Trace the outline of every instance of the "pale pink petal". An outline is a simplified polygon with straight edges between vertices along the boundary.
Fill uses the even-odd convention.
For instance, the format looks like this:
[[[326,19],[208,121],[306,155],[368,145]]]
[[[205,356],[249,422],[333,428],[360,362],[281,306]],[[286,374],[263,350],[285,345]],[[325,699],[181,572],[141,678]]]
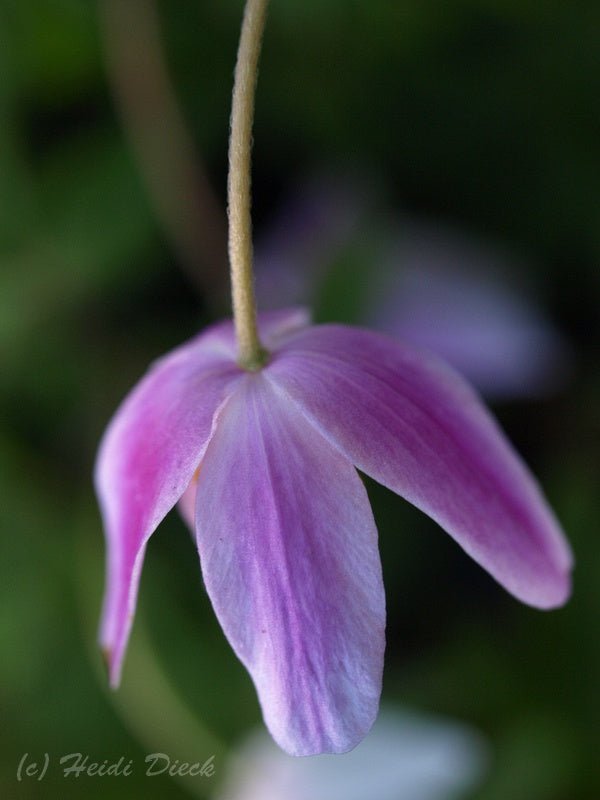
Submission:
[[[254,680],[267,726],[280,746],[293,755],[346,751],[356,745],[370,728],[377,713],[383,664],[385,607],[376,531],[365,490],[354,468],[270,385],[266,372],[247,375],[224,408],[204,458],[198,480],[196,522],[198,542],[205,585],[227,638]]]
[[[536,296],[517,280],[516,275],[528,272],[514,258],[491,244],[443,225],[407,219],[402,221],[401,232],[394,239],[381,265],[380,291],[374,294],[368,319],[370,325],[411,344],[430,350],[455,368],[473,385],[488,397],[499,399],[542,396],[559,388],[569,376],[571,359],[568,346],[545,313]]]
[[[261,313],[258,319],[260,337],[263,345],[269,351],[281,345],[292,334],[310,325],[310,312],[301,306],[282,310]],[[203,340],[208,345],[232,360],[237,360],[237,345],[234,326],[231,320],[226,320],[210,327],[202,334]]]
[[[118,685],[122,661],[132,621],[146,542],[161,521],[182,495],[201,459],[211,434],[217,410],[242,374],[230,358],[224,359],[213,329],[205,336],[200,336],[158,361],[124,401],[108,427],[99,449],[95,478],[107,537],[107,577],[100,637],[107,659],[112,685]]]
[[[192,533],[195,533],[195,514],[197,482],[197,476],[195,473],[188,486],[181,497],[178,503],[178,509],[184,521]]]
[[[536,482],[473,391],[457,375],[438,360],[381,335],[342,326],[328,325],[302,330],[286,342],[268,367],[268,374],[306,416],[356,466],[430,515],[479,563],[520,600],[543,609],[563,604],[569,594],[571,555],[565,539]]]

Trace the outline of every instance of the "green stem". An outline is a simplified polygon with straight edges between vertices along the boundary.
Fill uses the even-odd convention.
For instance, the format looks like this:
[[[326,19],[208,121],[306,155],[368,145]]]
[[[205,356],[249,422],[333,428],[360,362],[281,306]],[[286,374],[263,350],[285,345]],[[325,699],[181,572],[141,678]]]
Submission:
[[[235,71],[232,108],[229,153],[228,199],[229,229],[229,253],[231,276],[233,315],[238,346],[238,357],[240,365],[249,370],[258,370],[265,362],[267,354],[259,339],[253,277],[251,202],[251,160],[252,130],[257,73],[268,0],[247,0],[244,15]]]

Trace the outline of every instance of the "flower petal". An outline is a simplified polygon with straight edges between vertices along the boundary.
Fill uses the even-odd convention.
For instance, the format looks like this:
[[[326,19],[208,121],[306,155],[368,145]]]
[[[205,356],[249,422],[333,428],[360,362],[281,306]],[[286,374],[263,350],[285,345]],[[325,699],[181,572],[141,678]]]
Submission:
[[[183,520],[190,530],[193,535],[195,535],[195,510],[196,502],[197,476],[195,473],[188,486],[181,497],[178,502],[178,510]]]
[[[123,657],[132,621],[146,542],[161,521],[182,495],[201,459],[210,437],[216,412],[243,373],[229,358],[225,359],[213,339],[215,333],[211,330],[179,348],[156,363],[125,400],[108,427],[99,450],[95,478],[107,536],[107,577],[100,635],[101,643],[106,655],[112,686],[118,685]]]
[[[261,313],[258,319],[260,335],[264,345],[269,350],[278,346],[282,343],[292,334],[306,327],[310,324],[311,318],[310,312],[304,307],[295,307],[276,311],[269,311]]]
[[[536,482],[475,394],[461,378],[434,357],[406,347],[382,335],[342,326],[329,325],[309,328],[288,340],[269,366],[269,374],[316,426],[360,469],[399,494],[436,520],[467,552],[517,598],[536,607],[549,608],[562,604],[569,595],[571,555],[564,537]]]
[[[385,606],[376,530],[364,486],[352,465],[343,457],[273,388],[264,372],[247,376],[225,407],[205,455],[198,480],[196,517],[197,537],[206,588],[229,642],[254,679],[267,725],[281,747],[295,756],[352,749],[370,728],[377,712],[383,663]]]
[[[290,335],[310,324],[310,314],[306,308],[298,307],[282,310],[263,312],[259,317],[259,326],[261,338],[268,350],[278,347]],[[235,360],[237,347],[232,321],[226,321],[213,326],[210,330],[211,340],[218,346],[223,347],[228,356]],[[195,528],[195,503],[197,480],[196,474],[178,502],[178,509],[186,525],[194,532]]]

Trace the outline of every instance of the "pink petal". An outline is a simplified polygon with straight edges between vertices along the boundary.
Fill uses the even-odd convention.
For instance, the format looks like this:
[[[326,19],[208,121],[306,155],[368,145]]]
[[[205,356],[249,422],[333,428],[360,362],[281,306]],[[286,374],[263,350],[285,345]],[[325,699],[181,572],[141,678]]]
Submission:
[[[288,339],[268,368],[269,376],[284,390],[306,417],[360,469],[402,496],[436,520],[480,564],[519,600],[546,609],[564,603],[570,591],[570,549],[536,482],[473,391],[461,378],[433,357],[408,348],[384,336],[357,329],[330,325],[309,328]]]
[[[267,726],[282,748],[295,755],[347,751],[367,733],[377,713],[383,663],[385,606],[376,531],[365,489],[354,468],[270,384],[267,371],[247,376],[226,404],[204,458],[198,480],[196,521],[199,550],[205,583],[218,617],[230,643],[254,679]]]
[[[195,534],[195,516],[196,496],[198,475],[194,474],[188,486],[181,497],[178,503],[178,509],[184,521],[192,533]]]
[[[211,435],[217,410],[242,374],[230,358],[224,358],[219,342],[214,339],[218,327],[194,339],[157,362],[125,400],[108,427],[99,450],[95,478],[107,536],[107,578],[100,637],[107,658],[112,686],[119,683],[121,666],[134,613],[140,574],[147,540],[167,513],[182,495],[201,459]]]
[[[277,348],[287,337],[308,325],[310,321],[310,313],[302,307],[288,309],[264,312],[259,317],[260,336],[263,343],[269,350]],[[213,326],[209,332],[213,342],[220,346],[230,358],[235,359],[236,349],[235,333],[231,320]],[[197,475],[194,475],[178,503],[178,509],[184,521],[193,533],[195,529],[195,502],[197,482]]]

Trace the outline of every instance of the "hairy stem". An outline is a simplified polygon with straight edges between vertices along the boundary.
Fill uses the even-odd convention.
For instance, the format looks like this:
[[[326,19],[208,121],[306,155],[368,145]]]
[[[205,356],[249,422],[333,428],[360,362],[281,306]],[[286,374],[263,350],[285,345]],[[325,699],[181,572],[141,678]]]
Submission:
[[[268,0],[247,0],[244,15],[235,71],[232,108],[229,153],[228,199],[229,231],[229,254],[231,275],[233,311],[238,347],[239,362],[244,368],[257,370],[265,362],[266,352],[262,346],[258,335],[252,261],[251,182],[251,156],[254,103],[258,64],[266,15]]]

